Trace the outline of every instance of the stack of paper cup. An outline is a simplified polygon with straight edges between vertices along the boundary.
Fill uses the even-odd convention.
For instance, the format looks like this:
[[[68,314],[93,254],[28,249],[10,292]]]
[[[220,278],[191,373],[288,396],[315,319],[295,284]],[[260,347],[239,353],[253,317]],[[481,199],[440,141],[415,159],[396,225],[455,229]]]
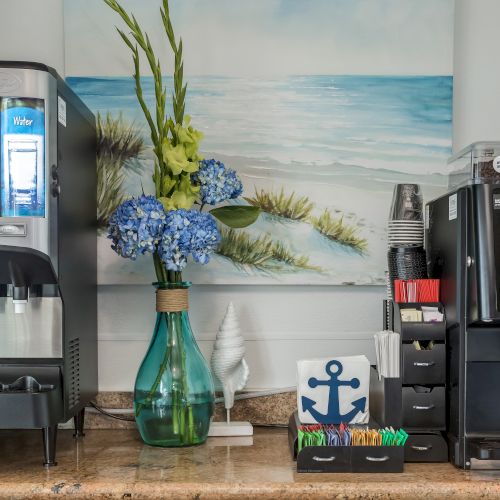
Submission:
[[[388,227],[388,244],[389,248],[393,247],[410,246],[423,246],[424,240],[423,205],[421,192],[419,186],[415,184],[397,184],[394,189],[394,193],[389,216]]]
[[[422,258],[424,242],[423,200],[419,184],[395,184],[394,192],[389,215],[388,226],[388,261],[389,267],[388,290],[388,300],[393,298],[393,279],[411,279],[424,277],[425,269],[422,269]],[[400,276],[395,271],[394,261],[396,248],[405,255],[408,248],[408,254],[404,256],[406,264],[413,264],[408,267],[417,270],[415,276],[410,275]],[[418,259],[413,262],[406,262],[409,260]],[[403,257],[399,253],[396,257]]]
[[[424,246],[424,225],[423,221],[397,221],[389,221],[388,226],[388,244],[389,248],[411,246]]]

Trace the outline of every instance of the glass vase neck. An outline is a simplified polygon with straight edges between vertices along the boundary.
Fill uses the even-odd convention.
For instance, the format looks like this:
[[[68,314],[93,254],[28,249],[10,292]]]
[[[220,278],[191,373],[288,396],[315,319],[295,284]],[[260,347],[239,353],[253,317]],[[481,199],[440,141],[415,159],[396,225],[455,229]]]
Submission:
[[[156,282],[152,283],[155,288],[158,289],[188,289],[191,287],[192,283],[188,281],[183,281],[181,282]]]

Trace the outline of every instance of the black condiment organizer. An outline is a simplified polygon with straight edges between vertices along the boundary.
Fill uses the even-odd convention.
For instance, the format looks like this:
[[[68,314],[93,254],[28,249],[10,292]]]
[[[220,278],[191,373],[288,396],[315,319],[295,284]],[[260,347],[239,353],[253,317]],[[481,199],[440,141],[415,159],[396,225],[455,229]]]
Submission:
[[[442,322],[429,323],[421,322],[402,322],[400,311],[406,308],[419,309],[423,306],[435,306],[444,314],[444,309],[441,303],[421,304],[409,303],[399,304],[392,302],[384,303],[384,329],[390,329],[400,334],[401,340],[401,355],[400,378],[379,378],[375,368],[371,369],[370,390],[370,413],[383,426],[402,427],[410,435],[405,446],[405,462],[446,462],[448,455],[446,441],[442,433],[446,428],[446,319]],[[429,350],[416,350],[413,341],[427,342],[434,341],[433,349]]]
[[[297,462],[297,472],[312,473],[320,472],[339,473],[396,473],[403,472],[404,462],[404,446],[306,446],[299,452],[297,447],[299,419],[296,411],[290,417],[288,429],[289,445],[292,456]],[[378,428],[377,424],[370,422],[369,427]]]

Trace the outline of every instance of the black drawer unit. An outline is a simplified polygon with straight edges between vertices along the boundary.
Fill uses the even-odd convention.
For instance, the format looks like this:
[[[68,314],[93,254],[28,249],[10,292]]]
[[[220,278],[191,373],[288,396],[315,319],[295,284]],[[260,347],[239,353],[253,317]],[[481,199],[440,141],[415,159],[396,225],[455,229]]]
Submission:
[[[410,434],[405,444],[405,462],[444,462],[448,461],[448,449],[446,440],[441,433],[437,432],[438,433],[421,433]]]
[[[442,432],[446,430],[446,321],[430,323],[420,322],[401,322],[401,309],[419,309],[423,306],[435,306],[444,314],[444,309],[441,303],[425,304],[399,304],[392,302],[384,303],[384,329],[390,329],[400,334],[400,378],[379,379],[376,369],[372,369],[370,384],[370,410],[372,417],[383,426],[402,427],[410,434],[405,447],[405,461],[420,462],[444,462],[448,460],[448,446]],[[420,344],[421,349],[416,349],[415,340]]]
[[[417,392],[414,386],[402,387],[402,425],[404,429],[409,430],[415,429],[438,430],[445,430],[446,426],[445,399],[445,390],[444,386],[438,387],[434,387],[428,392]]]
[[[429,350],[417,350],[413,343],[402,343],[402,381],[403,385],[445,385],[446,379],[446,352],[444,343],[437,343]]]
[[[313,473],[318,472],[343,473],[349,472],[360,473],[396,473],[403,472],[405,451],[403,446],[310,446],[302,449],[297,456],[297,472]]]

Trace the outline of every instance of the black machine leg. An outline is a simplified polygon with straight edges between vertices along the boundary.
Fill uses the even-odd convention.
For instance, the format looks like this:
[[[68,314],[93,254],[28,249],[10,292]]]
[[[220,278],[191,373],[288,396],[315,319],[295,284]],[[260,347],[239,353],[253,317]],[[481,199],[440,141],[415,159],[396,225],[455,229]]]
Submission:
[[[45,460],[43,465],[48,468],[49,467],[57,465],[57,462],[55,461],[56,451],[57,425],[46,427],[42,428],[43,438],[44,456]]]
[[[74,418],[74,428],[75,430],[73,435],[76,439],[77,438],[85,436],[84,429],[85,412],[85,408],[84,408],[78,412],[73,418]]]

